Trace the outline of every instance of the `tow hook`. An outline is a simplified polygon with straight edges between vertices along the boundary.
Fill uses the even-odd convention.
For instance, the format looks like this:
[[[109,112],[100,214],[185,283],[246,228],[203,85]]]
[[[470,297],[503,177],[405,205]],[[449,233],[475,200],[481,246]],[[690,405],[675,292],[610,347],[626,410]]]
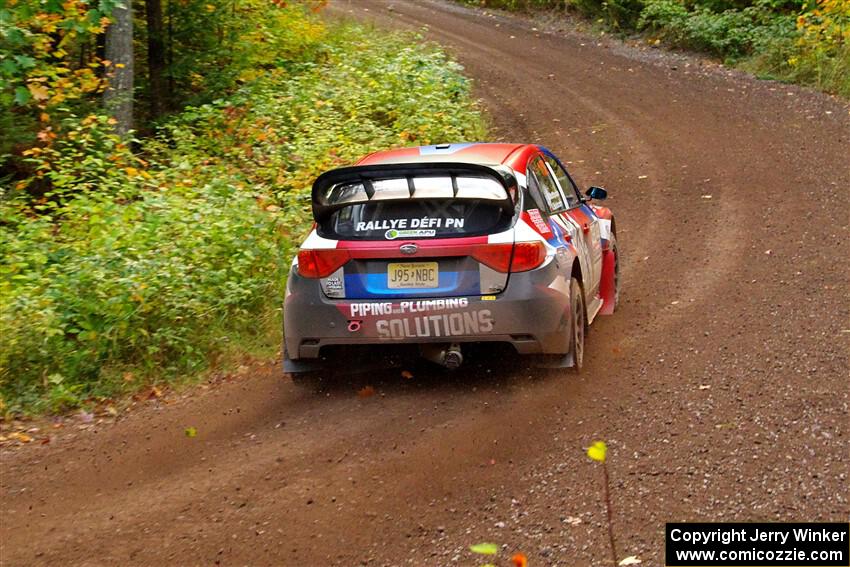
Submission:
[[[420,350],[421,356],[430,361],[445,367],[450,370],[455,370],[463,363],[463,357],[459,343],[453,343],[449,345],[431,344],[421,345]]]
[[[362,321],[360,320],[349,320],[347,330],[352,333],[358,332],[361,329],[362,325]]]

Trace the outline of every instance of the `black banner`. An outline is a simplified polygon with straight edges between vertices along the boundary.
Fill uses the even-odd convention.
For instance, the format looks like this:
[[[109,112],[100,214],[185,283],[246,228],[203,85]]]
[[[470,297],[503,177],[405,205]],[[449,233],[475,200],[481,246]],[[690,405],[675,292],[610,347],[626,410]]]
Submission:
[[[671,567],[700,567],[707,566],[754,567],[846,567],[850,566],[850,524],[846,523],[667,523],[665,541],[666,566]]]

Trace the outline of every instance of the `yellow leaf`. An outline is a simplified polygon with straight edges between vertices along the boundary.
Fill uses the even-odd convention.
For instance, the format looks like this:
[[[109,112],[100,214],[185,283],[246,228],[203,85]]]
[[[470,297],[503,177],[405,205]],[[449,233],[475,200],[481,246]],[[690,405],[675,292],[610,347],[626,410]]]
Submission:
[[[197,429],[194,427],[187,427],[184,432],[187,437],[192,438],[196,437],[197,435]]]
[[[20,432],[12,432],[8,437],[8,438],[17,440],[23,443],[28,443],[32,441],[32,437],[24,433]]]
[[[38,101],[43,101],[49,99],[49,94],[47,88],[39,84],[29,83],[28,88],[33,98]]]
[[[138,176],[139,172],[136,168],[132,167],[127,167],[126,166],[125,171],[130,177]]]
[[[606,444],[602,441],[596,441],[592,446],[587,449],[587,454],[590,459],[600,462],[605,462],[606,458],[607,448]]]

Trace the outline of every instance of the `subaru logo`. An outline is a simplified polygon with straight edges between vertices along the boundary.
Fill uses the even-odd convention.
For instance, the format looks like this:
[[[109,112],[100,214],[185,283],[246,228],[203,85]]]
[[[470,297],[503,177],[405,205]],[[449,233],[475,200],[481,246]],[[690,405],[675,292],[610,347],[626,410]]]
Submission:
[[[412,255],[416,253],[418,249],[417,245],[412,243],[408,243],[400,246],[400,253],[407,255]]]

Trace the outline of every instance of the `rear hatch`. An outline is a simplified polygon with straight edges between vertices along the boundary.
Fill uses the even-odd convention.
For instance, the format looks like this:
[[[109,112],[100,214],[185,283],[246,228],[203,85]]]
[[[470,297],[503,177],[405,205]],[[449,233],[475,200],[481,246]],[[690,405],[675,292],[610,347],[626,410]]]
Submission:
[[[513,247],[516,185],[510,171],[471,164],[449,164],[430,163],[362,166],[333,170],[318,178],[313,186],[313,210],[319,236],[338,241],[331,263],[324,268],[335,270],[321,279],[327,297],[351,299],[390,299],[471,296],[497,294],[506,289]]]

